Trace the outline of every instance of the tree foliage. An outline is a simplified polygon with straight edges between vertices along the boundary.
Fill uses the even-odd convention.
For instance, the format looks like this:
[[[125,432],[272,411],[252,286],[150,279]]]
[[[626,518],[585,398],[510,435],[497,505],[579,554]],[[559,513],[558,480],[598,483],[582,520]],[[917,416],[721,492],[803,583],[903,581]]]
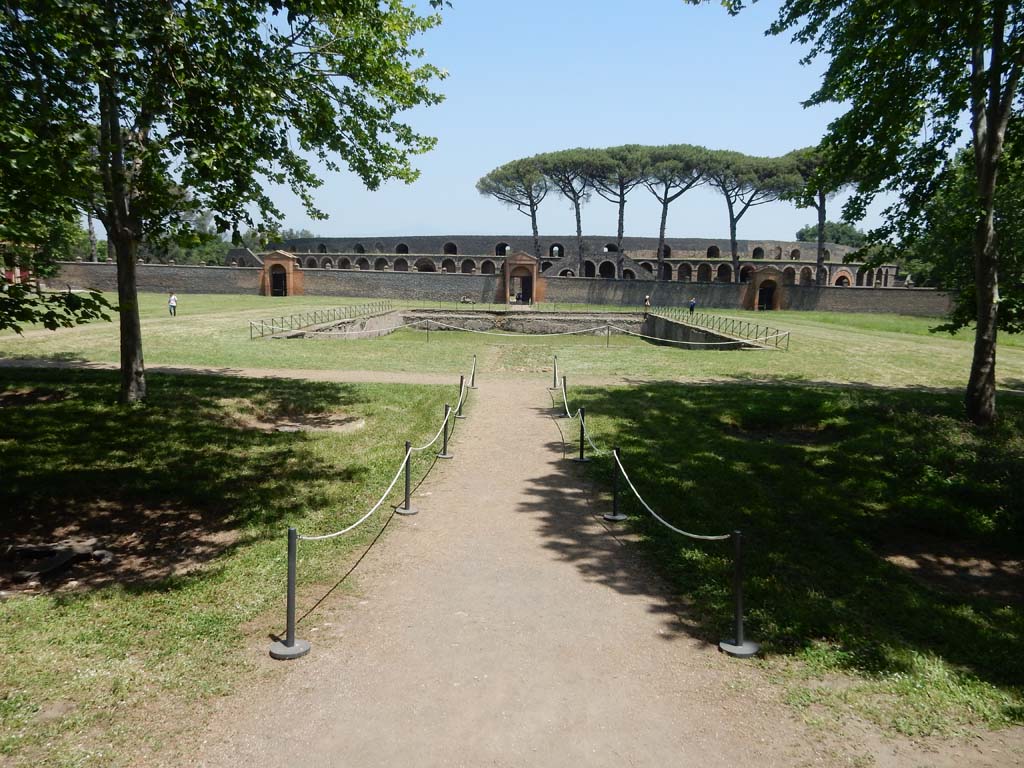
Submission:
[[[866,233],[851,224],[844,222],[825,221],[824,230],[824,238],[825,242],[860,248],[866,243]],[[815,242],[818,236],[818,223],[812,223],[801,228],[795,234],[797,240],[803,242]]]
[[[89,210],[103,223],[117,256],[121,335],[122,400],[144,398],[145,383],[134,269],[140,245],[190,228],[187,217],[196,210],[211,211],[216,230],[237,232],[245,226],[272,231],[281,216],[264,183],[288,186],[315,218],[323,215],[314,204],[313,191],[321,183],[308,156],[313,156],[333,172],[346,165],[372,190],[388,179],[415,180],[409,156],[428,151],[435,143],[400,119],[408,109],[441,101],[430,85],[444,74],[432,65],[419,63],[423,53],[412,40],[439,22],[437,15],[421,16],[400,0],[324,0],[316,3],[246,0],[78,0],[72,3],[26,0],[0,8],[0,172],[15,194],[0,209],[0,219],[26,243],[35,239],[41,213],[68,219]]]
[[[607,162],[598,164],[597,173],[590,181],[597,194],[617,207],[616,251],[617,255],[617,276],[621,276],[622,271],[621,262],[622,243],[625,225],[625,209],[629,193],[648,178],[650,165],[650,149],[640,145],[624,145],[603,150]]]
[[[476,188],[482,195],[491,196],[512,207],[530,218],[534,242],[534,254],[539,260],[540,254],[539,230],[537,219],[537,212],[540,204],[551,190],[548,178],[543,172],[537,158],[527,158],[510,162],[493,170],[478,180]]]
[[[711,155],[703,148],[690,145],[670,145],[670,146],[651,148],[648,153],[646,177],[643,182],[648,191],[660,202],[661,208],[657,254],[659,265],[658,279],[665,279],[664,252],[664,245],[668,211],[669,206],[686,192],[704,183],[707,179],[707,172],[711,162]]]

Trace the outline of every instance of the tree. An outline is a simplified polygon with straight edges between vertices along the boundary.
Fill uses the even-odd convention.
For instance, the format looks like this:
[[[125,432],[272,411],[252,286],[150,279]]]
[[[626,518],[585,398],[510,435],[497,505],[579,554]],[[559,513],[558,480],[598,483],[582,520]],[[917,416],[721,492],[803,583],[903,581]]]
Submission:
[[[791,163],[798,179],[796,186],[784,196],[801,208],[815,208],[817,215],[814,236],[816,243],[816,281],[819,286],[827,283],[827,272],[824,267],[824,245],[828,240],[827,199],[837,193],[843,185],[828,181],[823,175],[824,167],[822,154],[815,146],[791,151],[784,158]],[[850,225],[845,225],[855,232],[855,228]],[[801,240],[799,231],[796,236]],[[840,240],[829,240],[836,243]]]
[[[976,301],[974,353],[964,402],[968,417],[979,426],[993,423],[996,416],[995,370],[999,303],[999,255],[994,204],[1008,120],[1019,109],[1021,71],[1024,66],[1024,7],[1009,0],[973,0],[963,3],[911,0],[785,0],[769,33],[792,32],[794,41],[812,46],[805,63],[824,55],[829,61],[820,87],[805,104],[840,103],[848,110],[832,122],[821,146],[826,151],[830,176],[856,179],[855,193],[844,207],[844,219],[861,221],[867,206],[882,191],[897,198],[886,210],[886,224],[870,234],[879,242],[914,230],[943,181],[961,139],[963,120],[969,118],[972,156],[970,175],[975,197],[971,259]],[[741,11],[745,0],[722,0],[731,14]]]
[[[618,210],[616,248],[616,277],[621,278],[623,261],[622,250],[622,242],[624,235],[624,213],[628,194],[648,177],[649,153],[648,148],[638,145],[625,145],[604,150],[608,162],[600,164],[597,169],[599,173],[590,180],[595,191],[603,198],[616,205]]]
[[[846,245],[856,248],[862,247],[867,241],[867,234],[850,223],[844,222],[824,221],[824,242]],[[801,242],[809,242],[814,241],[818,238],[819,223],[815,222],[799,229],[795,234],[797,240]]]
[[[665,236],[669,205],[689,190],[707,181],[705,174],[709,155],[706,149],[689,145],[670,145],[661,147],[651,147],[648,152],[647,172],[643,184],[661,204],[661,211],[657,252],[658,266],[658,280],[665,279]]]
[[[582,235],[582,225],[581,210],[583,203],[589,200],[593,178],[604,173],[610,161],[598,150],[576,148],[536,156],[539,166],[544,174],[563,197],[570,202],[574,210],[576,222],[578,274],[582,274],[584,250]]]
[[[415,180],[409,156],[429,150],[435,142],[399,120],[400,112],[441,101],[429,84],[444,73],[419,61],[423,52],[410,44],[416,35],[440,23],[437,15],[421,17],[399,0],[324,0],[318,3],[245,0],[78,0],[72,3],[26,0],[0,8],[0,157],[16,157],[3,163],[5,177],[13,177],[19,197],[0,212],[29,232],[34,210],[71,217],[90,210],[103,224],[116,254],[121,338],[121,400],[142,400],[146,391],[134,268],[140,243],[188,228],[183,215],[189,208],[213,211],[216,230],[238,233],[240,225],[253,226],[254,215],[275,223],[281,215],[263,187],[264,179],[289,186],[313,216],[323,217],[313,204],[312,190],[321,183],[302,151],[312,153],[332,172],[347,164],[371,190],[387,179]]]
[[[708,183],[722,193],[726,201],[729,219],[731,257],[734,281],[739,279],[739,264],[737,226],[739,221],[751,207],[775,201],[793,192],[800,184],[793,162],[787,158],[768,158],[747,156],[737,152],[719,150],[710,153],[705,170]]]
[[[513,161],[493,170],[477,181],[476,188],[481,194],[491,196],[506,204],[511,206],[530,218],[534,244],[534,255],[539,260],[541,255],[537,217],[538,207],[550,190],[549,180],[544,174],[536,157]]]

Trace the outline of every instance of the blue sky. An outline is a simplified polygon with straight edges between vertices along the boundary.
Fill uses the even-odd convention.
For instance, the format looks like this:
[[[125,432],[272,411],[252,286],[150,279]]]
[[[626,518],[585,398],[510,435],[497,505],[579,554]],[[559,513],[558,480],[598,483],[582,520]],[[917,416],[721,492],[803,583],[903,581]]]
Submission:
[[[415,184],[388,183],[376,192],[367,191],[353,174],[329,174],[316,195],[319,207],[331,215],[327,221],[311,221],[285,190],[277,196],[288,226],[327,236],[414,234],[529,234],[529,219],[474,190],[478,177],[514,158],[576,146],[687,143],[773,156],[819,141],[838,107],[804,109],[800,104],[818,85],[822,64],[800,66],[801,49],[786,38],[764,36],[778,4],[764,1],[732,18],[715,2],[694,8],[678,0],[635,0],[631,3],[600,0],[454,0],[440,27],[421,37],[427,60],[450,73],[437,87],[447,98],[441,105],[409,113],[409,121],[421,132],[438,137],[436,150],[415,159],[422,176]],[[690,191],[669,208],[668,236],[728,238],[728,222],[724,200],[708,189]],[[815,220],[814,212],[776,203],[751,209],[740,222],[739,238],[792,239],[798,228]],[[631,195],[626,211],[626,235],[656,236],[659,210],[651,194],[641,188]],[[573,215],[568,202],[551,195],[538,212],[541,233],[563,234],[575,231]],[[616,209],[595,195],[583,211],[584,234],[611,235],[616,230]],[[840,201],[833,201],[830,218],[838,218]]]

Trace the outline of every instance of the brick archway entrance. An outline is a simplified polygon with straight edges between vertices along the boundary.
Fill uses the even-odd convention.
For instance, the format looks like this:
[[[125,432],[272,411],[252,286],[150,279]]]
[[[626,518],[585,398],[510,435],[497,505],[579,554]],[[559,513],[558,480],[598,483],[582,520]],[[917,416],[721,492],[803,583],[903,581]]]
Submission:
[[[537,259],[530,254],[520,251],[506,257],[503,267],[504,275],[504,301],[509,303],[532,304],[544,300],[545,294],[545,281],[540,276],[539,263]]]

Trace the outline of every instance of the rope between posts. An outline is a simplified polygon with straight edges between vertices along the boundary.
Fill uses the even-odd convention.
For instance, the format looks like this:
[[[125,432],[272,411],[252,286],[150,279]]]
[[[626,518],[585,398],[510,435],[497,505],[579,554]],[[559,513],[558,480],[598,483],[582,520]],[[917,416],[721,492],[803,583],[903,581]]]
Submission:
[[[564,379],[563,384],[561,388],[566,416],[571,419],[575,418],[575,415],[572,414],[569,408],[564,384]]]
[[[646,502],[640,495],[629,477],[618,456],[613,452],[614,459],[622,475],[637,498],[647,511],[657,520],[666,527],[675,532],[682,535],[693,539],[709,541],[728,540],[732,534],[717,535],[713,536],[694,534],[678,528],[672,525],[659,516]]]
[[[373,514],[383,503],[390,494],[402,473],[413,449],[411,448],[406,453],[405,457],[400,464],[399,468],[387,489],[374,506],[360,519],[344,529],[332,533],[316,536],[310,536],[298,535],[298,540],[315,541],[330,539],[344,534],[352,530],[361,524]]]
[[[605,450],[598,447],[595,443],[591,437],[585,421],[583,421],[583,432],[586,438],[592,449],[596,455],[606,455],[608,452]]]

